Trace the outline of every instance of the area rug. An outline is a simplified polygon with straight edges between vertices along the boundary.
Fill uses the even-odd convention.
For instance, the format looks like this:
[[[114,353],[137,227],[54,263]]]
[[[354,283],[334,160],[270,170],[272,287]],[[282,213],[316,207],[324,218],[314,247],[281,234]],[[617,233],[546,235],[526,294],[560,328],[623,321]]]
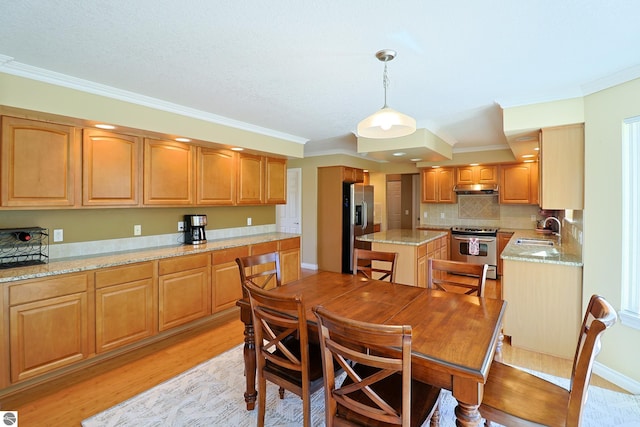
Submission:
[[[257,410],[247,412],[243,396],[245,382],[242,346],[238,346],[134,397],[83,421],[81,426],[88,427],[130,426],[143,427],[222,426],[247,427],[257,425]],[[621,426],[640,426],[640,396],[617,393],[591,385],[589,398],[585,410],[585,427]],[[302,426],[302,410],[300,398],[289,392],[285,392],[285,399],[279,399],[277,387],[268,383],[267,396],[266,425],[286,427]],[[454,407],[457,401],[446,391],[441,406],[441,427],[455,427]],[[311,396],[312,426],[324,426],[324,396],[322,389]],[[568,380],[542,374],[538,375],[567,388]]]

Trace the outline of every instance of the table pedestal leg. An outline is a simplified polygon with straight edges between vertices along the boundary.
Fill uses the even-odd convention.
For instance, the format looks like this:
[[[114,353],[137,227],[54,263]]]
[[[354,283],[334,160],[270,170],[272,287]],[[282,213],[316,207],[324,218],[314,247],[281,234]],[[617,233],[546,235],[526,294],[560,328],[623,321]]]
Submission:
[[[477,427],[481,426],[482,418],[478,410],[478,405],[471,405],[459,402],[455,409],[456,419],[456,426],[461,427]]]

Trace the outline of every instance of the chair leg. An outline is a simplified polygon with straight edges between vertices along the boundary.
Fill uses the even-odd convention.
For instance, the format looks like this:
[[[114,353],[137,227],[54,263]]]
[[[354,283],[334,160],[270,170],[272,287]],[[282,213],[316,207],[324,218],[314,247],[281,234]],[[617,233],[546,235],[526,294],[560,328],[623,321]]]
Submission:
[[[281,387],[279,389],[279,395],[280,399],[284,399],[285,388]]]
[[[439,420],[440,422],[439,407],[439,403],[434,410],[430,420],[430,427],[439,427],[440,425]]]
[[[311,421],[310,394],[308,390],[306,391],[308,392],[303,392],[302,402],[303,406],[303,426],[306,427],[311,427]]]
[[[258,427],[264,427],[265,422],[266,402],[266,380],[260,374],[258,377],[258,419],[257,421]]]

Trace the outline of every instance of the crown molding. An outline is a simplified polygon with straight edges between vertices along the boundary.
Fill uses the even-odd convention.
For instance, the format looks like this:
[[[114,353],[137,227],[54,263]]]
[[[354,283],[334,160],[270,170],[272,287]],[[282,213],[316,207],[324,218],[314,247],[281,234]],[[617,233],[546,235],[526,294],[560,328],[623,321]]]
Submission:
[[[151,108],[225,126],[305,145],[309,140],[305,138],[254,125],[214,114],[131,92],[105,85],[17,62],[11,57],[4,55],[0,55],[0,71],[9,74],[76,90]]]

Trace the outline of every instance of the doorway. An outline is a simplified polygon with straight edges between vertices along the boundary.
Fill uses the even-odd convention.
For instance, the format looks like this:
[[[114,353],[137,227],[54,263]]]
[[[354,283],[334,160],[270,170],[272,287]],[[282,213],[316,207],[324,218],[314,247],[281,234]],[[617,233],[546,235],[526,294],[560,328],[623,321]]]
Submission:
[[[292,168],[287,170],[287,201],[285,205],[276,205],[276,231],[288,233],[301,234],[301,172],[301,168]]]
[[[413,229],[419,225],[420,205],[420,174],[387,174],[386,180],[387,230],[398,229]]]

